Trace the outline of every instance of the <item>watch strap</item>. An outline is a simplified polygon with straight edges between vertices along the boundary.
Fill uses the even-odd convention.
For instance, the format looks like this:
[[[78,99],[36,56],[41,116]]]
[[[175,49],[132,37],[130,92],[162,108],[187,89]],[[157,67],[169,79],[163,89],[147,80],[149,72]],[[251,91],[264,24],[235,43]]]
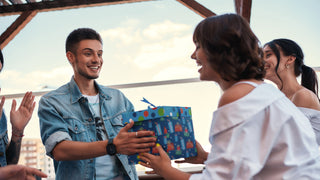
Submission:
[[[109,138],[111,139],[108,139],[108,144],[113,144],[113,138]]]

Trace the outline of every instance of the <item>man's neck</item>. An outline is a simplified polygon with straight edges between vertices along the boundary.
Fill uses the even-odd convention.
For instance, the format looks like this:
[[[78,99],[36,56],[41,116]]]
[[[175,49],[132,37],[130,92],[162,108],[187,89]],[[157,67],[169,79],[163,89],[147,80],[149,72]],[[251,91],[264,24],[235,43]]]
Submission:
[[[93,96],[99,93],[98,92],[98,91],[94,84],[94,79],[87,79],[75,78],[74,76],[74,79],[79,88],[80,92],[85,95]]]

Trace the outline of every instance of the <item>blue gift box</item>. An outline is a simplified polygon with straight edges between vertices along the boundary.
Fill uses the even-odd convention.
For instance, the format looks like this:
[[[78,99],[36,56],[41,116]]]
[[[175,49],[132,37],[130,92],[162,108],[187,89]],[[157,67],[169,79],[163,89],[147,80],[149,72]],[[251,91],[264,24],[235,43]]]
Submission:
[[[150,108],[143,110],[127,113],[122,114],[124,124],[129,123],[130,118],[135,122],[133,126],[130,131],[135,132],[143,130],[149,130],[154,131],[157,138],[157,143],[159,143],[167,153],[171,159],[185,158],[195,156],[197,155],[196,145],[194,136],[194,132],[192,120],[191,107],[165,106],[159,106],[154,108]],[[140,161],[138,158],[138,154],[129,156],[129,164],[136,164]],[[150,153],[158,155],[156,148],[151,148]]]

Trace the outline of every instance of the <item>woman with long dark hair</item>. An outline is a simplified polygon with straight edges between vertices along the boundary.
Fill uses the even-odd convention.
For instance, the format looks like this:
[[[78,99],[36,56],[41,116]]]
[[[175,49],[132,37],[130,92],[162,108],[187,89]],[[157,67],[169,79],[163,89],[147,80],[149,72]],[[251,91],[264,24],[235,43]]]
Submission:
[[[316,74],[314,70],[310,67],[304,64],[304,55],[302,50],[300,46],[295,42],[289,39],[275,39],[265,44],[263,49],[264,55],[265,64],[266,76],[265,78],[275,83],[282,92],[305,114],[311,123],[317,138],[317,142],[320,146],[320,104],[318,94],[318,83]],[[301,84],[298,82],[297,77],[301,76]]]

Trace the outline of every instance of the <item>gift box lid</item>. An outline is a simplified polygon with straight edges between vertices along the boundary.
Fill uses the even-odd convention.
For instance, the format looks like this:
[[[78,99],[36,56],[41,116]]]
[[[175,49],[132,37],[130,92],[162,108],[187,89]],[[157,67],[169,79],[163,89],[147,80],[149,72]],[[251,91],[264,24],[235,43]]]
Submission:
[[[190,107],[189,107],[169,106],[159,106],[152,108],[148,107],[148,109],[132,112],[127,112],[122,114],[123,122],[125,124],[129,123],[130,118],[131,119],[135,122],[143,121],[146,120],[153,119],[161,117],[180,117],[178,116],[190,117],[192,116]]]

